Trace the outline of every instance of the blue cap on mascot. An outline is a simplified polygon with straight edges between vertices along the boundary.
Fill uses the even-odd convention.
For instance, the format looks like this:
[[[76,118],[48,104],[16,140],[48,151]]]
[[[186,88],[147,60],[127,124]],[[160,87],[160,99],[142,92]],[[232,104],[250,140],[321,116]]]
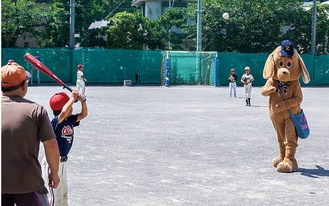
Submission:
[[[288,40],[284,40],[283,42],[282,40],[281,47],[281,51],[280,51],[282,56],[285,57],[292,57],[294,53],[294,46],[293,42],[292,42]]]

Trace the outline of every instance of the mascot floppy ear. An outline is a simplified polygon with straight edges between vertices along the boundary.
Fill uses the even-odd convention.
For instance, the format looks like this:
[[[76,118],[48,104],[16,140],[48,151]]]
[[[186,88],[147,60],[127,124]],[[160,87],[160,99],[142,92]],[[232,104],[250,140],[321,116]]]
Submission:
[[[274,60],[273,53],[271,53],[268,57],[265,64],[263,72],[263,77],[264,79],[268,79],[272,77],[274,74]]]
[[[276,48],[268,57],[265,64],[263,72],[263,77],[264,79],[268,79],[274,76],[275,71],[275,67],[274,56],[276,54],[280,51],[281,47],[280,46]]]
[[[302,72],[302,78],[304,83],[306,84],[310,82],[310,77],[305,65],[302,59],[298,53],[297,52],[298,56],[298,61],[302,71],[301,74]]]

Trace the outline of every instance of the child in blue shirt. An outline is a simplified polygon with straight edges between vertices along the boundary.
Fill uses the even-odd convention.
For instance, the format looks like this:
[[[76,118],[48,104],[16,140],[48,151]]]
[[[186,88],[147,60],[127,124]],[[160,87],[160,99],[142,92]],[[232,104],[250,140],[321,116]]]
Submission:
[[[70,97],[64,92],[57,93],[51,97],[50,102],[50,106],[53,111],[54,117],[51,121],[51,124],[55,133],[59,148],[60,152],[59,174],[60,182],[56,189],[48,188],[50,195],[49,197],[50,205],[58,206],[67,205],[68,200],[67,196],[68,192],[67,182],[66,165],[68,158],[68,154],[72,146],[74,138],[74,127],[79,126],[80,121],[86,117],[88,112],[86,101],[82,101],[86,98],[83,94],[79,94],[77,90],[74,90]],[[78,114],[72,114],[73,110],[73,105],[76,99],[81,102],[81,112]],[[48,166],[44,159],[43,167],[44,173],[43,177],[47,177]]]

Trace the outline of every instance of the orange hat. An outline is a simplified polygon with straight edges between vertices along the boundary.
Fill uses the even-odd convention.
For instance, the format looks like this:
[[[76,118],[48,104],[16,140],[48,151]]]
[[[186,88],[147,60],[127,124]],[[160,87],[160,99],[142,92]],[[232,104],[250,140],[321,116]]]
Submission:
[[[9,60],[7,65],[3,66],[1,69],[1,87],[7,88],[12,87],[18,86],[19,85],[25,80],[31,78],[31,74],[27,71],[21,66],[16,63],[12,60]]]
[[[83,68],[82,67],[82,64],[80,64],[76,67],[79,69]]]
[[[63,106],[69,101],[70,97],[64,92],[59,92],[61,93],[57,93],[51,97],[49,102],[50,106],[53,111],[58,111],[62,110]]]

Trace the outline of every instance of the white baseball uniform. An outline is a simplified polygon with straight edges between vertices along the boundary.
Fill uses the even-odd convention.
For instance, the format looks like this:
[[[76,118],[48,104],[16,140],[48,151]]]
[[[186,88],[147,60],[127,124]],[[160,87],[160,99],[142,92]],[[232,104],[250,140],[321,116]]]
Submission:
[[[245,92],[245,97],[246,99],[251,98],[252,82],[254,79],[252,75],[250,74],[244,74],[241,79],[241,81],[246,82],[248,82],[248,84],[244,84]]]
[[[83,72],[80,70],[78,70],[77,75],[77,79],[76,84],[77,90],[80,94],[84,94],[85,92],[85,83],[82,77],[83,77]]]
[[[67,180],[66,163],[68,162],[59,162],[59,169],[58,174],[60,181],[60,183],[57,188],[53,188],[49,187],[48,182],[49,182],[48,175],[50,170],[46,158],[43,158],[42,163],[42,175],[43,177],[45,182],[45,186],[46,186],[49,192],[48,197],[49,205],[52,206],[67,206],[68,204],[68,187]]]

